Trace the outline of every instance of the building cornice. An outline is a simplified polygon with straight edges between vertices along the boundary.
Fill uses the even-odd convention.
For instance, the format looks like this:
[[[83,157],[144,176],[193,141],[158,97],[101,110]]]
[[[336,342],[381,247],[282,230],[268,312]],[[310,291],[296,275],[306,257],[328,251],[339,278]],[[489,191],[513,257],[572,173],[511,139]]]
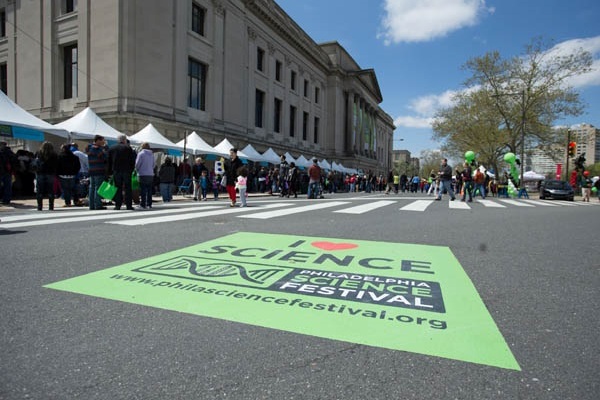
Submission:
[[[330,69],[329,57],[321,50],[317,43],[312,40],[285,12],[272,0],[243,0],[246,9],[254,13],[257,17],[300,52],[304,54],[323,69]]]

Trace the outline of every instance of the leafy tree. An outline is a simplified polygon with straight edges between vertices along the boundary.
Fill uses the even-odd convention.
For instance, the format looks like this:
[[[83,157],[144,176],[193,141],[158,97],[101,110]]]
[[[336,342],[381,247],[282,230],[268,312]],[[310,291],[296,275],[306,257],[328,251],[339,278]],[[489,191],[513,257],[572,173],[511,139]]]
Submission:
[[[497,51],[470,60],[463,66],[473,74],[464,84],[468,89],[456,95],[454,105],[437,113],[433,127],[435,139],[445,141],[445,149],[452,149],[457,156],[470,149],[479,155],[479,161],[495,166],[502,163],[502,157],[509,150],[520,156],[523,144],[529,147],[550,148],[552,144],[563,143],[563,135],[551,128],[554,122],[568,116],[582,115],[584,107],[577,92],[568,85],[569,79],[591,71],[592,55],[581,49],[571,54],[560,54],[556,51],[548,51],[548,46],[538,39],[527,46],[525,56],[503,59]]]
[[[421,165],[420,177],[428,177],[432,171],[438,172],[440,166],[442,157],[443,157],[441,152],[437,150],[424,150],[420,153]]]

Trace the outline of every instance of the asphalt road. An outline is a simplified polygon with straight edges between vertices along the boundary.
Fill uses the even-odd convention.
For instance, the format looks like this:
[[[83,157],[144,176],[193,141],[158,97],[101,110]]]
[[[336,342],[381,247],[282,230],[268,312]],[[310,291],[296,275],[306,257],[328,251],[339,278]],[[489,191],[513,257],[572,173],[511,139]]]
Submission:
[[[600,338],[600,326],[597,308],[600,265],[598,235],[600,205],[570,205],[492,208],[473,203],[468,210],[450,209],[447,200],[430,204],[424,212],[398,210],[411,196],[337,195],[321,200],[284,200],[297,206],[343,200],[352,206],[397,199],[398,203],[359,214],[336,214],[329,208],[267,219],[246,219],[222,212],[209,216],[135,226],[108,224],[103,218],[2,229],[7,219],[33,215],[37,212],[24,209],[0,212],[0,242],[3,278],[0,282],[0,399],[466,399],[597,399],[600,392]],[[237,232],[247,232],[439,246],[448,247],[471,280],[520,367],[520,371],[406,351],[387,349],[125,302],[49,289],[45,285],[216,239]],[[281,199],[250,199],[249,213],[254,207]],[[207,202],[196,207],[213,206]]]

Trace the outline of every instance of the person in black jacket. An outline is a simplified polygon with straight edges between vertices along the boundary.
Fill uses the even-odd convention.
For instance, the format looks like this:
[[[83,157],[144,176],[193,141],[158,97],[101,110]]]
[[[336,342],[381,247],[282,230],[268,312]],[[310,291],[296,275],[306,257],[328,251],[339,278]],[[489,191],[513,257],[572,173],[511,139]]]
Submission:
[[[238,169],[243,165],[241,160],[237,156],[237,148],[232,148],[229,153],[230,153],[230,158],[225,164],[226,188],[231,202],[230,206],[233,207],[236,205],[236,190],[235,186],[237,179],[238,173]]]
[[[439,202],[442,198],[442,194],[444,193],[444,189],[447,191],[451,198],[450,200],[453,201],[455,200],[455,196],[454,192],[452,188],[452,169],[447,163],[447,159],[443,158],[438,174],[440,180],[440,184],[438,196],[436,198]]]
[[[0,191],[2,199],[2,203],[5,205],[9,205],[12,199],[12,177],[17,172],[18,160],[16,156],[5,141],[0,141]]]
[[[79,172],[81,165],[78,157],[72,153],[68,144],[63,144],[61,147],[61,151],[58,156],[57,171],[61,186],[65,203],[65,207],[71,207],[71,202],[74,195],[74,191],[76,183],[76,177]]]
[[[131,181],[132,173],[135,167],[136,154],[127,142],[127,135],[121,134],[118,138],[118,143],[110,147],[108,153],[107,176],[113,176],[115,185],[118,189],[114,198],[115,206],[115,210],[120,210],[123,202],[123,189],[125,193],[125,205],[128,210],[133,210],[132,188]]]
[[[41,211],[43,207],[43,199],[46,195],[49,200],[49,210],[54,210],[54,182],[56,178],[56,174],[58,163],[58,157],[51,142],[45,141],[47,142],[43,142],[33,162],[36,172],[36,186],[37,210]]]

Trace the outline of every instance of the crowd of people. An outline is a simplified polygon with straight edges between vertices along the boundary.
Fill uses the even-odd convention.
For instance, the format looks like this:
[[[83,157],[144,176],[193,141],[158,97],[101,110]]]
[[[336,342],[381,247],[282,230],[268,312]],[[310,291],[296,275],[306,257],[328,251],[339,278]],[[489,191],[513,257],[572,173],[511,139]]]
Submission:
[[[46,198],[50,210],[54,209],[55,198],[63,198],[65,207],[88,205],[90,210],[106,209],[108,204],[113,204],[115,209],[134,209],[134,203],[141,209],[152,209],[153,196],[160,196],[165,203],[171,202],[175,191],[189,192],[194,201],[207,201],[210,193],[215,201],[225,192],[229,198],[231,207],[247,205],[247,193],[258,193],[297,198],[299,194],[306,194],[308,198],[322,198],[324,193],[350,192],[422,193],[440,200],[446,192],[453,201],[460,195],[460,200],[469,202],[478,195],[485,199],[486,195],[497,196],[499,188],[504,188],[509,178],[505,173],[504,180],[497,179],[471,163],[466,163],[453,171],[444,158],[440,167],[425,178],[418,175],[399,174],[391,169],[386,176],[368,171],[364,173],[345,173],[320,169],[316,157],[309,169],[300,168],[282,156],[279,164],[268,167],[254,163],[245,164],[237,156],[237,150],[233,147],[219,174],[213,166],[208,167],[203,157],[196,157],[191,164],[186,157],[177,164],[169,155],[157,166],[156,157],[148,143],[143,143],[137,153],[130,145],[125,135],[120,136],[117,143],[108,147],[104,137],[96,135],[91,143],[81,152],[77,143],[63,144],[57,151],[50,142],[43,142],[36,154],[19,149],[15,155],[5,142],[0,142],[0,191],[3,204],[10,204],[12,196],[36,196],[38,210],[42,210]],[[97,192],[104,181],[109,181],[118,188],[111,202],[104,201]],[[139,188],[133,186],[137,180]],[[184,182],[191,182],[186,188]]]

